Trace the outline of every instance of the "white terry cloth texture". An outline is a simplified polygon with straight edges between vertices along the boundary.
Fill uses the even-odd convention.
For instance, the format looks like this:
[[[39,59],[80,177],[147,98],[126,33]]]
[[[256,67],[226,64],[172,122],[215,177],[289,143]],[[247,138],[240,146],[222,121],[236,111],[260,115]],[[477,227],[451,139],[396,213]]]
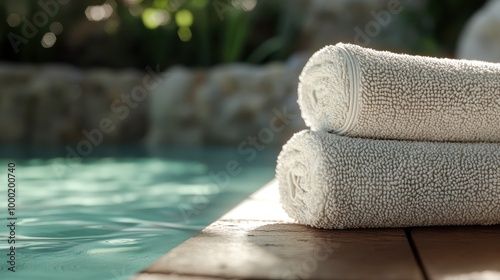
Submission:
[[[282,205],[288,215],[300,223],[320,228],[332,229],[448,225],[487,225],[500,223],[500,143],[450,143],[363,139],[307,130],[295,134],[283,148],[278,158],[276,173]]]
[[[444,59],[398,54],[364,48],[356,45],[340,43],[334,46],[326,46],[312,56],[301,73],[299,85],[299,105],[307,125],[316,131],[330,131],[340,134],[351,136],[384,139],[475,142],[500,142],[500,64],[464,60]]]

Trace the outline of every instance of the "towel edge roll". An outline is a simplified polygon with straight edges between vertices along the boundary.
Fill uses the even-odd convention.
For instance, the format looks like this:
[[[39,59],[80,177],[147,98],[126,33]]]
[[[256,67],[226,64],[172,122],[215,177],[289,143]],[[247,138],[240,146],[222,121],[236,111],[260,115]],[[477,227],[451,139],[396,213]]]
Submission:
[[[298,94],[298,102],[302,117],[305,121],[307,126],[315,131],[324,130],[341,132],[344,131],[348,123],[348,117],[351,113],[353,95],[349,94],[352,87],[349,83],[350,79],[348,77],[351,71],[351,61],[345,52],[345,47],[349,44],[337,43],[339,44],[325,46],[314,54],[305,65],[299,77]]]
[[[280,202],[286,213],[300,223],[316,227],[326,204],[326,197],[320,192],[321,190],[317,188],[310,189],[301,187],[301,185],[309,185],[313,181],[318,180],[318,176],[321,176],[320,163],[323,159],[324,155],[322,146],[318,147],[311,146],[312,143],[323,143],[316,139],[321,136],[309,130],[303,130],[295,134],[283,147],[278,157],[276,169],[276,178],[278,182],[280,197]],[[304,192],[311,192],[314,194],[305,196],[306,201],[299,199]],[[295,160],[299,157],[305,161],[305,165]],[[298,150],[294,148],[298,146],[305,148],[307,150]],[[307,211],[296,210],[298,209],[307,209]],[[314,172],[309,172],[309,170],[314,170]]]

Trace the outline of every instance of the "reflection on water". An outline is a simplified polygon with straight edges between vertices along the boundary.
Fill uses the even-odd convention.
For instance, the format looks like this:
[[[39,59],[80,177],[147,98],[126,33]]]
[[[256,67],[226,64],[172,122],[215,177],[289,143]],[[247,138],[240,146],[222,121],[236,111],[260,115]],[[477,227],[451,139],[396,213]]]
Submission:
[[[15,273],[7,271],[6,256],[2,252],[0,259],[0,279],[65,279],[126,279],[149,265],[160,256],[200,230],[272,178],[276,151],[268,151],[259,155],[254,161],[249,163],[232,149],[160,150],[160,156],[146,157],[140,153],[127,156],[131,151],[117,151],[118,156],[98,157],[86,159],[57,175],[54,166],[62,158],[16,159],[17,203],[16,254],[17,260]],[[209,173],[224,170],[229,160],[236,160],[241,164],[242,174],[231,177],[230,184],[219,193]],[[6,182],[0,191],[1,197],[0,220],[6,222]],[[0,232],[0,250],[5,253],[10,245],[5,241],[7,236],[6,227],[2,226]],[[10,161],[10,159],[0,159],[0,171]],[[0,173],[6,180],[6,171]]]

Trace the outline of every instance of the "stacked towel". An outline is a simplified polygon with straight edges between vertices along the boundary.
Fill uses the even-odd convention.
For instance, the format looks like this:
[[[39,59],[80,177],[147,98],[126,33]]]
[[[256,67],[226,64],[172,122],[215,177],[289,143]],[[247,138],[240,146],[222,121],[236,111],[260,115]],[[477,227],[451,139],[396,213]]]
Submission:
[[[284,146],[279,158],[276,172],[280,187],[281,201],[286,212],[300,223],[322,228],[393,227],[448,225],[493,224],[500,223],[500,148],[498,144],[490,143],[453,143],[377,140],[339,136],[325,132],[303,131],[298,133]]]
[[[314,54],[304,68],[300,77],[299,90],[299,103],[305,123],[314,130],[330,131],[350,136],[387,139],[442,141],[500,141],[500,64],[463,60],[443,59],[397,54],[372,50],[349,44],[338,44],[334,46],[328,46]]]
[[[418,57],[371,50],[352,45],[339,44],[322,49],[313,56],[302,72],[299,87],[299,102],[303,116],[312,130],[298,133],[285,145],[279,156],[276,173],[280,188],[281,201],[286,212],[300,223],[323,228],[394,227],[446,225],[500,224],[500,133],[500,65],[487,63]]]

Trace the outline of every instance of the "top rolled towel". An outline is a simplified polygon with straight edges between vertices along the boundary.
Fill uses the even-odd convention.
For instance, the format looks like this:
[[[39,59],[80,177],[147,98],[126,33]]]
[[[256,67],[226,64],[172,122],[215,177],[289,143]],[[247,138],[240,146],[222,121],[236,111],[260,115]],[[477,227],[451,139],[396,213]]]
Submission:
[[[314,54],[304,68],[300,76],[299,91],[299,103],[305,123],[313,130],[331,131],[340,134],[360,137],[388,139],[438,141],[487,142],[500,142],[500,64],[464,60],[444,59],[391,53],[364,48],[356,45],[340,43],[334,46],[327,46]]]

